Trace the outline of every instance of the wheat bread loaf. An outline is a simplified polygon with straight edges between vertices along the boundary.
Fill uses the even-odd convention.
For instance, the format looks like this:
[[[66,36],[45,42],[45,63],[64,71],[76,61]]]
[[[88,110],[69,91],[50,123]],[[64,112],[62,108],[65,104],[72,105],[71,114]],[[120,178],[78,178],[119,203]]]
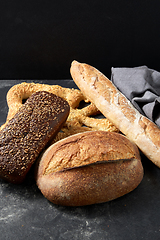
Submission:
[[[113,132],[99,131],[93,131],[89,132],[79,133],[66,138],[52,145],[46,150],[43,153],[37,162],[37,164],[35,172],[36,182],[43,195],[50,201],[56,204],[68,206],[80,206],[87,205],[109,201],[115,199],[124,195],[135,189],[140,183],[143,177],[143,168],[138,148],[124,136],[121,134]]]
[[[105,75],[95,68],[87,64],[80,63],[76,61],[73,61],[70,69],[73,80],[82,92],[89,100],[95,104],[97,108],[101,111],[103,115],[107,118],[124,134],[139,147],[140,150],[156,165],[160,168],[160,130],[157,125],[144,116],[139,113],[133,106],[130,102],[114,85]]]

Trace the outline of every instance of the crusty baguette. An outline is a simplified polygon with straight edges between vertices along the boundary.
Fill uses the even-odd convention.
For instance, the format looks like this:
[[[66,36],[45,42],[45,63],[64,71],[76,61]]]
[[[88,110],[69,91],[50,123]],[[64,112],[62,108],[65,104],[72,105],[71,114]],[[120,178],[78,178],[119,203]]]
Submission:
[[[74,81],[82,92],[89,100],[95,104],[97,108],[101,111],[103,115],[107,118],[124,134],[139,147],[140,150],[156,165],[160,168],[160,129],[152,122],[147,118],[141,115],[133,106],[130,102],[113,84],[109,79],[98,70],[93,67],[89,65],[80,63],[76,61],[73,61],[70,69],[72,77]]]
[[[68,116],[69,112],[69,106],[67,102],[61,98],[51,93],[43,91],[41,91],[33,94],[23,105],[15,115],[6,125],[0,132],[0,178],[8,181],[14,183],[20,183],[24,180],[27,173],[34,162],[40,153],[51,139],[58,132]]]
[[[124,195],[135,189],[140,183],[143,177],[143,169],[139,153],[137,146],[130,141],[126,137],[119,133],[102,131],[88,131],[84,133],[79,133],[64,139],[50,146],[41,156],[37,162],[36,171],[36,182],[43,195],[50,201],[56,204],[71,206],[81,206],[109,201]]]

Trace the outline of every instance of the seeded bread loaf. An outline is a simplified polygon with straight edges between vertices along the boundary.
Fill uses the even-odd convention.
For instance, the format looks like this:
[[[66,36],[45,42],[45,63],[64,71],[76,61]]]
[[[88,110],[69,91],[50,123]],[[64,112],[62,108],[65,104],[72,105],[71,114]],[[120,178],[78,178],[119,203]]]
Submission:
[[[44,152],[36,163],[36,182],[43,195],[50,201],[56,204],[71,206],[81,206],[109,201],[124,195],[135,189],[139,184],[143,177],[143,169],[139,153],[138,148],[124,136],[118,133],[102,131],[92,131],[90,132],[80,133],[66,138],[52,145]]]
[[[160,168],[160,130],[157,125],[152,122],[147,118],[140,114],[133,106],[130,102],[114,85],[110,80],[99,71],[95,68],[87,64],[83,64],[73,60],[71,67],[71,74],[74,81],[82,92],[91,102],[95,104],[97,108],[101,111],[103,115],[107,118],[124,134],[139,147],[139,149],[156,165]]]
[[[51,93],[41,91],[34,94],[26,101],[16,114],[7,124],[0,132],[0,178],[1,178],[13,183],[21,183],[24,179],[31,166],[35,161],[38,156],[42,150],[50,140],[52,138],[53,138],[60,129],[62,125],[65,121],[69,113],[69,106],[67,102],[61,98]]]

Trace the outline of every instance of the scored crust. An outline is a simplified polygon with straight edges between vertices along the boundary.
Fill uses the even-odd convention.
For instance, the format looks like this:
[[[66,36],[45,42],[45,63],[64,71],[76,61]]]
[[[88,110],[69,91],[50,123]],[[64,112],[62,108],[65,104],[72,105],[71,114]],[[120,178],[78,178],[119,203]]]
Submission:
[[[160,130],[157,125],[144,116],[139,113],[134,107],[131,103],[112,83],[108,78],[97,69],[89,65],[84,63],[80,63],[76,61],[73,61],[70,69],[72,77],[74,81],[82,92],[91,102],[95,104],[97,108],[101,111],[104,116],[108,119],[124,134],[133,142],[137,145],[142,152],[156,165],[160,168]]]
[[[0,130],[3,129],[6,124],[15,114],[22,105],[24,100],[30,97],[34,93],[38,91],[47,91],[53,93],[58,96],[61,97],[69,103],[70,107],[70,113],[68,118],[66,122],[61,130],[57,135],[53,142],[55,142],[65,137],[72,135],[76,133],[87,131],[102,130],[113,132],[117,132],[119,131],[107,118],[101,119],[96,119],[92,117],[100,113],[96,106],[92,103],[88,101],[86,97],[84,96],[80,90],[76,89],[65,88],[58,85],[49,85],[45,84],[27,83],[23,82],[23,83],[15,85],[8,91],[7,96],[7,102],[9,110],[8,112],[7,119],[5,124],[1,126]],[[81,101],[88,103],[88,105],[82,108],[78,108]]]
[[[73,168],[95,163],[97,162],[110,161],[114,161],[122,159],[131,159],[133,158],[140,159],[138,148],[124,136],[121,134],[113,132],[99,131],[91,131],[86,133],[86,132],[82,133],[74,134],[74,136],[70,136],[56,143],[51,145],[48,149],[44,151],[43,156],[39,164],[40,168],[43,168],[42,175],[47,175],[56,172],[62,171],[69,168]]]
[[[99,131],[90,131],[92,132],[79,133],[61,140],[50,146],[40,157],[36,164],[35,173],[36,183],[44,196],[50,201],[54,203],[69,206],[79,206],[92,204],[109,201],[128,193],[136,188],[143,179],[143,168],[139,153],[138,148],[125,137],[121,134],[113,132]]]

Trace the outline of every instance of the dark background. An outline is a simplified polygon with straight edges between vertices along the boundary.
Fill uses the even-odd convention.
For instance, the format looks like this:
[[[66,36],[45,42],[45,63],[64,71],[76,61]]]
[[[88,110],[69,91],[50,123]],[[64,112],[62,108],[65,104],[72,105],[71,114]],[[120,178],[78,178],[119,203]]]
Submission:
[[[76,60],[81,62],[85,62],[97,68],[110,78],[110,71],[111,67],[133,67],[142,65],[146,65],[151,68],[160,71],[160,13],[160,0],[154,0],[150,1],[146,0],[133,1],[125,0],[114,0],[110,1],[90,0],[67,1],[61,0],[43,1],[0,0],[0,79],[66,79],[71,78],[69,70],[72,60]]]

